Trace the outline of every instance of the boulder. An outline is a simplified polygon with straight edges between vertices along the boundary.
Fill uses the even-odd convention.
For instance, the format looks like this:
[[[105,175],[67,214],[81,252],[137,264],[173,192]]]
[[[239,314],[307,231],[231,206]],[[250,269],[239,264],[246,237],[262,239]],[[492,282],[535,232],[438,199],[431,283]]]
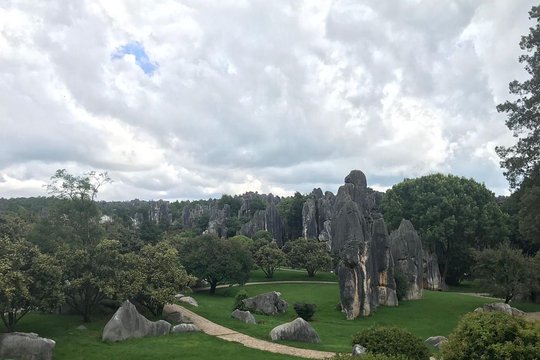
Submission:
[[[439,267],[437,255],[433,252],[423,249],[423,288],[429,290],[438,291],[447,289],[442,280],[442,278]]]
[[[191,332],[195,332],[202,331],[196,325],[192,324],[178,324],[173,327],[171,331],[173,333],[180,333]]]
[[[267,315],[274,315],[278,313],[283,313],[287,311],[288,306],[287,302],[280,298],[281,294],[278,292],[270,292],[261,294],[242,300],[243,303],[246,307],[249,310]]]
[[[439,349],[444,343],[448,342],[448,340],[446,337],[442,336],[432,336],[425,340],[424,343],[429,346],[432,346]]]
[[[390,234],[390,240],[392,256],[394,261],[395,272],[399,272],[407,283],[407,289],[403,300],[413,300],[422,298],[423,282],[423,252],[421,240],[412,223],[408,220],[403,219],[400,224],[399,228],[394,231]]]
[[[5,359],[45,360],[52,359],[55,341],[50,339],[40,337],[34,333],[26,333],[14,332],[12,333],[0,334],[0,358]]]
[[[310,343],[320,343],[321,341],[318,335],[311,325],[308,322],[301,318],[294,319],[294,321],[280,325],[276,327],[271,330],[270,335],[272,341],[285,340],[289,340],[305,342]]]
[[[498,312],[503,313],[514,316],[525,316],[524,312],[518,309],[512,307],[508,304],[500,302],[501,303],[492,303],[486,304],[474,310],[476,312]]]
[[[257,323],[255,317],[249,312],[251,311],[244,311],[237,309],[236,309],[231,313],[231,317],[239,320],[245,323],[251,324],[255,324]]]
[[[173,312],[166,314],[165,319],[168,322],[172,324],[192,323],[191,319],[190,319],[181,313],[179,312]]]
[[[398,305],[394,275],[394,263],[390,248],[390,242],[386,225],[382,216],[376,209],[376,195],[367,186],[365,175],[360,170],[353,170],[345,179],[345,184],[340,187],[334,201],[332,213],[331,236],[331,250],[340,257],[336,272],[339,278],[341,306],[347,318],[351,320],[360,316],[367,316],[379,305],[394,306]]]
[[[168,334],[170,332],[171,324],[163,320],[161,320],[154,322],[150,321],[140,314],[137,311],[136,307],[128,301],[126,300],[105,326],[102,335],[102,340],[113,342],[121,341],[132,338],[139,338],[149,336],[159,336]]]
[[[193,298],[189,296],[184,296],[177,299],[181,302],[183,302],[193,306],[198,307],[198,302]]]
[[[367,349],[361,345],[357,344],[354,344],[352,350],[352,356],[362,356],[367,353]]]

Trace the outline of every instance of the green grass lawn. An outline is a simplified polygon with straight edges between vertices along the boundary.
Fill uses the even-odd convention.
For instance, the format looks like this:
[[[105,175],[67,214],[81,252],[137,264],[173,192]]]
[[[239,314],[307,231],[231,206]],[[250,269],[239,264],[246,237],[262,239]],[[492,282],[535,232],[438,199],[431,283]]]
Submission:
[[[81,325],[81,318],[77,316],[40,314],[28,314],[19,324],[16,331],[29,332],[35,332],[44,337],[56,340],[56,345],[53,359],[79,360],[106,359],[124,360],[165,359],[188,359],[192,360],[205,359],[246,359],[296,360],[300,358],[269,353],[248,348],[236,343],[229,342],[201,333],[173,334],[159,337],[135,339],[117,343],[102,343],[101,338],[101,331],[111,315],[102,316],[87,324],[87,330],[76,330],[77,326]],[[6,331],[1,325],[0,332]]]
[[[492,300],[457,293],[425,291],[423,300],[402,302],[399,307],[381,307],[371,316],[350,321],[345,320],[344,315],[335,308],[339,301],[338,284],[264,284],[220,289],[213,296],[205,292],[192,294],[200,304],[198,308],[193,307],[189,308],[217,323],[258,338],[269,340],[269,332],[275,326],[293,320],[296,316],[292,305],[296,302],[308,302],[317,304],[317,310],[312,324],[320,336],[323,343],[317,345],[292,342],[285,343],[298,347],[304,347],[327,351],[350,351],[351,336],[360,329],[374,325],[394,325],[403,328],[424,339],[430,336],[439,335],[447,336],[455,326],[462,315]],[[289,304],[287,313],[274,316],[255,315],[260,324],[250,326],[230,317],[235,293],[241,289],[246,290],[249,296],[270,291],[279,291]],[[529,311],[540,311],[540,306],[518,304],[517,307]]]
[[[279,268],[274,272],[274,276],[270,279],[266,278],[264,272],[260,269],[252,271],[250,274],[249,282],[259,282],[282,281],[329,281],[338,282],[338,277],[334,273],[326,272],[317,272],[314,277],[308,277],[307,271],[287,268]]]

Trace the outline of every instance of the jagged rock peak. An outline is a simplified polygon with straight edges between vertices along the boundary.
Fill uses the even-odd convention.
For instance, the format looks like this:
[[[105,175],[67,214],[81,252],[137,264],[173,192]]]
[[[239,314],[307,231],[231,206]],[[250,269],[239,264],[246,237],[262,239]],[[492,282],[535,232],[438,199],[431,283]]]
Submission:
[[[366,188],[367,186],[367,182],[365,174],[362,171],[358,170],[352,170],[345,178],[344,182],[346,183],[350,183],[356,186],[363,187],[361,188]]]

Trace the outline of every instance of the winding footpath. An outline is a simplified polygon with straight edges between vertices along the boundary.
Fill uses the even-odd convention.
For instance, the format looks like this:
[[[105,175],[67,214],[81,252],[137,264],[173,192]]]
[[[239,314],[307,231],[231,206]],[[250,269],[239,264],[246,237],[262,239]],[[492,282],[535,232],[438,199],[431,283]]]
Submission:
[[[177,312],[188,318],[205,333],[209,335],[214,336],[227,341],[239,343],[247,347],[259,350],[311,359],[323,359],[332,357],[335,353],[314,350],[297,348],[254,338],[217,324],[189,310],[182,306],[175,304],[167,304],[164,309],[165,314]]]

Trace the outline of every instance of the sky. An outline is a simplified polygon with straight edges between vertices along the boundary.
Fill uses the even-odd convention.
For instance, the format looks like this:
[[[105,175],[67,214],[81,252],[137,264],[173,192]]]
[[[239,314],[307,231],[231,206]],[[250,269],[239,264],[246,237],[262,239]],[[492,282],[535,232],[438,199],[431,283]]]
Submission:
[[[506,116],[496,112],[496,105],[509,99],[508,82],[527,77],[518,59],[520,38],[532,25],[527,13],[536,2],[523,0],[371,1],[162,0],[26,1],[0,0],[0,197],[46,196],[45,185],[58,168],[79,176],[89,171],[107,171],[113,182],[100,189],[99,200],[160,199],[206,199],[252,191],[288,196],[297,191],[305,194],[316,187],[335,192],[351,169],[360,169],[366,174],[369,186],[382,191],[403,180],[439,172],[473,178],[497,194],[509,193],[494,147],[513,144],[514,139],[504,123]]]

